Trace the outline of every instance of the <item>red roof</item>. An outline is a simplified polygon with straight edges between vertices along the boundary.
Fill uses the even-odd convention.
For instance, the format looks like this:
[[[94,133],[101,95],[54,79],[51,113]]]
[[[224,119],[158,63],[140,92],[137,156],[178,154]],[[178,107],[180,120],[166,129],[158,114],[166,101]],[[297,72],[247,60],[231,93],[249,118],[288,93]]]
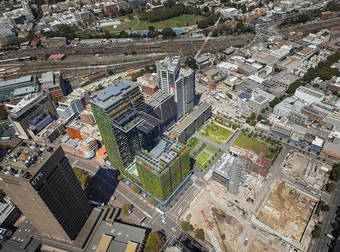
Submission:
[[[64,58],[65,56],[65,54],[52,54],[54,55],[50,55],[48,59],[55,59],[59,60]]]
[[[271,160],[270,160],[266,158],[258,158],[256,161],[256,163],[262,166],[266,167],[270,167],[271,163]]]
[[[330,30],[340,30],[340,26],[334,26],[330,28],[332,29]]]
[[[105,146],[104,145],[97,151],[97,155],[102,156],[107,156],[107,154]]]

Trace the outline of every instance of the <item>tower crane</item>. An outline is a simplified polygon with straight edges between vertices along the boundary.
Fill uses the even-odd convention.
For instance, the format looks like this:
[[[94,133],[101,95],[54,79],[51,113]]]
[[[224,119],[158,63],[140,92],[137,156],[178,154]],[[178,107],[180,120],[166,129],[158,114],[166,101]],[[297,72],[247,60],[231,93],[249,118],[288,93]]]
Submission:
[[[221,15],[217,20],[214,25],[211,29],[208,35],[205,39],[201,47],[197,52],[194,58],[196,60],[204,48],[206,44],[210,38],[217,26],[219,22],[222,17]]]
[[[207,232],[214,247],[216,252],[222,252],[221,248],[220,247],[217,239],[212,230],[212,227],[208,219],[203,210],[201,210],[201,212],[203,216],[205,223],[206,221],[207,228]]]

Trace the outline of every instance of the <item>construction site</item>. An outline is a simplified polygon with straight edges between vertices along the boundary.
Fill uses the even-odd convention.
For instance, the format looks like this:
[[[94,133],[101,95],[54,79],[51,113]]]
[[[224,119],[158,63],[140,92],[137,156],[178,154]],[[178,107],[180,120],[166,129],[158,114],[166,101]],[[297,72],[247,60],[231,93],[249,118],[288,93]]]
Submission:
[[[226,187],[214,181],[210,181],[210,183],[204,188],[201,191],[192,202],[185,212],[181,215],[181,221],[188,221],[195,228],[202,228],[205,233],[205,240],[214,246],[216,251],[254,252],[273,251],[289,251],[289,246],[283,244],[277,236],[274,236],[250,223],[251,217],[255,208],[253,204],[232,194],[227,191]],[[240,203],[237,199],[241,201]]]
[[[263,203],[255,215],[257,217],[252,216],[251,222],[256,225],[281,238],[295,247],[302,249],[309,244],[308,239],[304,239],[308,231],[310,221],[314,211],[317,200],[311,196],[310,196],[291,185],[282,181],[275,181],[271,186],[271,190],[263,202]]]
[[[316,189],[322,189],[328,181],[328,175],[332,168],[331,166],[327,164],[320,161],[316,160],[301,153],[295,152],[287,154],[284,162],[282,166],[282,170],[290,175],[294,176],[302,184],[307,187],[313,187]]]

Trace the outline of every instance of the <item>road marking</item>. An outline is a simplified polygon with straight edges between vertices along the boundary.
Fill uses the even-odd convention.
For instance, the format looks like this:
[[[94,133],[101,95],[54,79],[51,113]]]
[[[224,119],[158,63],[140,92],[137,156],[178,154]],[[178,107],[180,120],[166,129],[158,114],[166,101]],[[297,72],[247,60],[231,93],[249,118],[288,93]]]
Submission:
[[[153,219],[153,217],[147,213],[137,205],[132,203],[135,203],[132,201],[121,192],[120,190],[116,189],[117,192],[120,193],[121,196],[133,204],[133,206],[137,208],[139,210],[144,214],[150,218],[151,219]]]

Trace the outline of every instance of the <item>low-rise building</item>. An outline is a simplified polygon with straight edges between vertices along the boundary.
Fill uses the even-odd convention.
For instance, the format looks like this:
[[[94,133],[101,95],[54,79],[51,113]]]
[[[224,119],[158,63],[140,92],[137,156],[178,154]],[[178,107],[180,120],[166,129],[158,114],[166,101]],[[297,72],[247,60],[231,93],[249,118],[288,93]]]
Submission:
[[[38,89],[39,85],[39,84],[35,75],[29,75],[27,76],[23,76],[16,79],[12,79],[4,81],[0,81],[0,102],[9,101],[11,96],[11,93],[20,88],[26,88],[24,87],[33,88],[34,90]]]
[[[52,98],[59,98],[67,95],[72,91],[72,87],[66,83],[62,76],[61,72],[55,72],[51,71],[49,72],[43,73],[41,79],[40,78],[41,89],[49,92]]]
[[[248,102],[248,108],[252,111],[256,113],[260,113],[262,109],[265,109],[269,104],[269,99],[261,95],[255,93],[254,92]]]
[[[75,139],[71,139],[68,135],[66,135],[61,139],[61,143],[60,145],[63,149],[64,151],[81,157],[82,158],[89,159],[95,156],[98,145],[96,140],[92,138],[88,138],[84,140]]]
[[[298,77],[292,74],[285,71],[282,71],[280,72],[274,76],[273,76],[272,80],[276,86],[282,87],[286,90],[288,89],[291,84],[297,80],[298,80]]]
[[[310,146],[310,150],[316,153],[320,153],[324,143],[324,142],[325,141],[318,137],[315,137],[315,138],[312,142]]]
[[[326,96],[322,93],[313,89],[302,86],[301,86],[297,88],[294,94],[295,96],[296,97],[304,102],[304,103],[309,104],[321,102],[324,98]]]
[[[65,46],[67,45],[67,41],[66,37],[54,37],[50,38],[46,38],[46,39],[42,41],[42,45],[47,48],[66,47]]]
[[[322,153],[323,153],[330,157],[335,158],[339,160],[340,160],[340,139],[338,138],[336,138],[332,141],[334,142],[326,141],[325,142],[322,149]]]

